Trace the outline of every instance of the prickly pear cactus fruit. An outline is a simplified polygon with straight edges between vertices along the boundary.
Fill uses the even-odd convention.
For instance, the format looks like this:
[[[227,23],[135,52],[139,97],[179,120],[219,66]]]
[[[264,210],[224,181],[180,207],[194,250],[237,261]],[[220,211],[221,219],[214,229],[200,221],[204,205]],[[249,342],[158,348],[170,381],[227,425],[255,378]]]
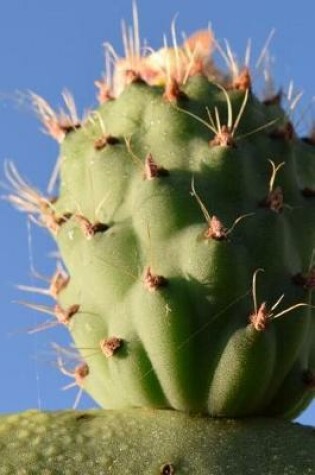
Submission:
[[[116,59],[116,68],[98,83],[100,105],[80,121],[69,93],[63,95],[70,113],[56,114],[42,98],[34,96],[34,102],[47,131],[60,143],[60,184],[57,198],[45,197],[30,187],[18,174],[13,165],[8,165],[7,174],[13,188],[10,200],[49,230],[57,242],[67,274],[61,269],[54,276],[48,293],[57,301],[54,307],[38,308],[52,314],[51,326],[55,322],[68,328],[82,357],[82,363],[71,372],[59,356],[59,367],[102,406],[109,409],[132,407],[169,408],[221,417],[264,416],[296,417],[313,399],[315,380],[315,318],[312,294],[315,284],[314,252],[315,242],[315,150],[313,137],[305,139],[298,136],[290,117],[281,105],[281,94],[274,94],[261,101],[254,93],[249,68],[238,66],[228,53],[229,70],[223,74],[214,64],[212,53],[215,43],[211,32],[199,32],[180,46],[174,44],[142,58],[137,33],[133,39],[125,35],[126,59]]]

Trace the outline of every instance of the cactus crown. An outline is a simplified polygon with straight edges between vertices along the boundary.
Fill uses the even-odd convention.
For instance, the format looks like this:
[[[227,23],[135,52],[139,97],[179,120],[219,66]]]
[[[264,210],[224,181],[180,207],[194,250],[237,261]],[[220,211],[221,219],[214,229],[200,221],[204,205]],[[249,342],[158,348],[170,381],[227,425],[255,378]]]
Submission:
[[[6,173],[12,189],[9,200],[51,232],[58,245],[67,273],[58,268],[48,289],[20,288],[49,295],[56,302],[53,307],[34,306],[53,317],[40,328],[60,324],[68,328],[84,361],[72,372],[68,370],[59,356],[58,365],[65,375],[74,378],[74,384],[88,391],[101,406],[111,408],[147,406],[201,412],[220,417],[259,415],[294,417],[312,400],[314,387],[315,325],[312,297],[314,288],[315,196],[314,140],[299,138],[289,116],[281,106],[281,95],[273,92],[262,101],[254,95],[248,57],[243,67],[237,64],[229,46],[223,52],[210,30],[199,32],[178,45],[174,23],[172,29],[172,45],[143,55],[138,32],[138,19],[134,9],[134,33],[124,27],[125,58],[119,58],[111,46],[106,44],[106,74],[97,82],[99,107],[80,120],[70,94],[66,91],[63,96],[67,111],[54,112],[46,101],[34,94],[33,102],[47,132],[60,143],[60,182],[58,198],[46,198],[21,178],[13,164],[7,164]],[[215,47],[219,49],[229,67],[228,73],[221,72],[212,59]]]

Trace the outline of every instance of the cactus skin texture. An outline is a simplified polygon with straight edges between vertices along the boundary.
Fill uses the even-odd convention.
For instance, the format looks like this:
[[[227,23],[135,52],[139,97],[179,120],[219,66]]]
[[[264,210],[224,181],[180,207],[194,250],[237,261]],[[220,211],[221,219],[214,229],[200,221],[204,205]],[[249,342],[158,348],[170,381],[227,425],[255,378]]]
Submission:
[[[84,473],[91,475],[126,475],[130,474],[149,475],[216,475],[253,474],[310,475],[314,473],[315,461],[315,441],[313,429],[288,422],[269,418],[235,420],[215,419],[207,417],[191,416],[177,411],[149,410],[125,410],[121,411],[108,411],[41,413],[30,411],[23,414],[0,417],[0,452],[1,460],[0,475],[19,474],[72,475]]]
[[[70,97],[64,96],[71,112],[70,118],[57,118],[46,103],[37,97],[35,101],[47,130],[61,143],[60,190],[57,200],[49,200],[36,193],[33,202],[29,197],[31,191],[11,168],[11,180],[16,189],[15,201],[24,194],[24,203],[17,203],[51,231],[55,238],[70,279],[61,279],[55,289],[57,304],[52,311],[58,322],[68,327],[84,362],[74,373],[75,381],[103,407],[109,409],[132,407],[168,408],[220,417],[267,416],[294,418],[308,405],[314,396],[315,340],[315,318],[312,302],[314,283],[315,209],[315,150],[312,138],[304,140],[298,137],[277,96],[261,102],[254,94],[248,70],[240,70],[238,76],[218,72],[211,62],[193,61],[188,70],[182,59],[180,64],[187,73],[184,79],[169,66],[159,78],[150,79],[157,60],[149,56],[121,72],[118,65],[112,90],[100,85],[101,105],[81,122],[77,121]],[[178,55],[183,52],[163,49],[163,55]]]

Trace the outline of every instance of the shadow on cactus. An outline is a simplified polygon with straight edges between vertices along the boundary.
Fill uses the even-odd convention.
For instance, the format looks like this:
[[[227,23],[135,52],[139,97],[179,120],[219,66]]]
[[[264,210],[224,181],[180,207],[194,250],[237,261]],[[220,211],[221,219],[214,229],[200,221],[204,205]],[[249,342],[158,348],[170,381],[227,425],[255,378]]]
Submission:
[[[221,417],[266,416],[295,417],[313,400],[315,384],[315,328],[313,292],[315,285],[315,167],[314,138],[301,139],[295,131],[290,116],[281,105],[281,95],[271,90],[262,101],[254,93],[249,65],[238,66],[229,47],[224,52],[211,31],[200,31],[178,46],[174,24],[172,30],[172,45],[143,55],[135,16],[135,31],[124,30],[125,58],[119,58],[111,46],[106,46],[107,73],[97,82],[99,107],[79,120],[71,94],[64,92],[66,111],[56,113],[45,100],[33,93],[32,100],[47,132],[60,143],[60,158],[52,184],[60,187],[57,198],[43,196],[22,178],[12,163],[7,164],[6,175],[11,188],[9,200],[38,224],[48,229],[58,245],[63,263],[57,270],[47,290],[24,286],[22,290],[44,293],[56,301],[52,307],[27,304],[51,316],[38,330],[59,324],[69,329],[83,362],[72,373],[66,369],[61,355],[58,361],[60,369],[106,409],[131,407],[166,408]],[[217,48],[229,66],[225,73],[215,65],[212,54]]]

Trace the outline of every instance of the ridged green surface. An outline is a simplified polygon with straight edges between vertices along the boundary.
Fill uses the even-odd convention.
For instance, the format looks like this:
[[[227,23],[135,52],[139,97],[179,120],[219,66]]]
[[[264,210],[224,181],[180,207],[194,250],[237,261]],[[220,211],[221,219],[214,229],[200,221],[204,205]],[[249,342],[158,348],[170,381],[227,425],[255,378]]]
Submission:
[[[68,287],[59,294],[59,301],[64,309],[76,303],[80,309],[71,319],[69,327],[78,348],[89,366],[89,372],[82,384],[101,406],[108,408],[148,406],[200,412],[229,417],[261,414],[294,417],[306,407],[313,397],[312,384],[308,384],[306,376],[314,371],[315,343],[315,314],[310,307],[298,307],[278,319],[270,320],[265,330],[259,331],[249,322],[255,308],[251,288],[254,272],[263,269],[257,276],[257,306],[266,301],[269,311],[283,293],[285,297],[273,313],[281,312],[300,302],[311,303],[311,288],[293,283],[293,276],[308,273],[315,244],[315,213],[314,198],[303,195],[302,191],[315,183],[314,147],[294,135],[275,137],[288,120],[280,106],[263,104],[250,92],[235,137],[235,148],[211,144],[214,134],[188,112],[207,120],[206,107],[212,112],[217,108],[221,124],[227,123],[227,93],[230,101],[235,121],[245,97],[245,91],[225,91],[198,74],[181,87],[186,96],[174,103],[165,99],[162,88],[136,83],[127,87],[119,97],[104,104],[79,129],[69,132],[61,145],[61,177],[60,196],[53,205],[54,213],[68,216],[55,237],[70,276]],[[196,192],[211,216],[216,215],[226,228],[231,228],[236,219],[245,215],[223,241],[205,237],[207,224],[196,196],[192,196],[192,178]],[[276,166],[284,162],[274,178],[274,187],[282,187],[284,203],[279,211],[260,205],[268,195],[272,172],[271,159]],[[122,347],[107,359],[100,349],[100,340],[114,337],[122,339]],[[145,176],[145,157],[151,153],[155,163],[169,172],[151,179]],[[147,269],[167,280],[167,285],[150,292],[144,284]],[[91,224],[98,222],[108,225],[108,229],[86,236],[83,217]],[[95,148],[96,140],[105,135],[118,139],[100,149]]]
[[[314,429],[275,419],[214,420],[210,418],[194,417],[174,411],[131,410],[123,411],[66,412],[56,413],[41,413],[34,411],[13,415],[1,416],[0,421],[0,475],[155,475],[248,475],[252,474],[267,475],[310,475],[315,473],[315,436]]]

